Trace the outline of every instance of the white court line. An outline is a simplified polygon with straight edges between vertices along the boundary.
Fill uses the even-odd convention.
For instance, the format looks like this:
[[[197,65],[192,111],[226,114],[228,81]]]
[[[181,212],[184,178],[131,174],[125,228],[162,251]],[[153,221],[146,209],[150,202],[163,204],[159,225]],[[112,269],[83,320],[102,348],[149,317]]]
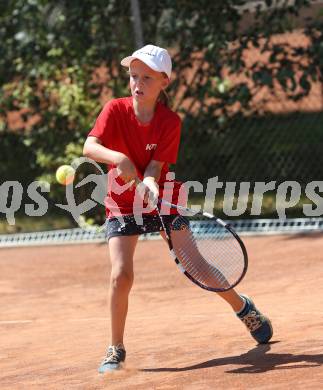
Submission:
[[[108,319],[108,317],[89,317],[87,318],[78,318],[66,319],[65,321],[79,322],[80,321],[107,321]]]
[[[84,318],[64,319],[54,319],[50,318],[46,319],[24,320],[16,320],[0,321],[0,325],[15,324],[35,323],[43,323],[57,321],[65,321],[63,322],[70,321],[77,321],[75,322],[84,321],[107,321],[108,317],[91,317],[87,318]]]
[[[0,325],[13,324],[14,324],[31,323],[35,321],[33,320],[10,320],[6,321],[0,321]]]

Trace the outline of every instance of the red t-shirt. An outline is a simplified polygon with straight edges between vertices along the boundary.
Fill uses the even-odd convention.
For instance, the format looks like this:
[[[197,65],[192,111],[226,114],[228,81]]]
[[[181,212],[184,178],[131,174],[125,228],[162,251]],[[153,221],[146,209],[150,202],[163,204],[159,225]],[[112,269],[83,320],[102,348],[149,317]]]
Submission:
[[[136,116],[134,111],[132,97],[125,98],[113,99],[106,104],[97,119],[94,128],[90,131],[89,136],[96,136],[102,143],[102,145],[108,148],[125,154],[134,164],[137,170],[138,177],[142,180],[146,168],[151,160],[155,160],[165,162],[162,169],[160,178],[158,183],[160,187],[161,196],[163,196],[164,185],[169,168],[169,163],[175,163],[177,159],[178,150],[180,139],[181,121],[179,116],[164,105],[158,101],[153,118],[149,124],[144,124],[140,123]],[[121,178],[116,177],[115,165],[108,165],[108,195],[105,201],[107,217],[113,216],[133,214],[133,206],[135,190],[121,189],[125,184]],[[180,183],[175,182],[175,189],[172,197],[166,200],[176,202]]]

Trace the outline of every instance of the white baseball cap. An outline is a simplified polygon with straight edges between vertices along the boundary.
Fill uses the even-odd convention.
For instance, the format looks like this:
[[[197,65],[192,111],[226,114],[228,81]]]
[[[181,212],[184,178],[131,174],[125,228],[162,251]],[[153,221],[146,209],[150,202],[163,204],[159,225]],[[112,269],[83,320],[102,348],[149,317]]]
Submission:
[[[126,57],[121,61],[121,65],[129,67],[131,62],[135,59],[141,60],[143,62],[152,69],[158,72],[165,72],[169,79],[171,78],[172,62],[169,54],[167,50],[153,45],[149,44],[140,49],[136,50],[131,56]]]

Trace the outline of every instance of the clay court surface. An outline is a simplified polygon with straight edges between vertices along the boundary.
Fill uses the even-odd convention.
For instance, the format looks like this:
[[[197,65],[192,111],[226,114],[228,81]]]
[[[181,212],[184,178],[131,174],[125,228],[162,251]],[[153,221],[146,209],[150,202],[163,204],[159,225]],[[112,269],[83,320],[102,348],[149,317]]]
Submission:
[[[244,237],[250,257],[249,271],[237,290],[251,295],[257,304],[272,320],[274,328],[273,342],[258,347],[228,306],[215,294],[200,289],[182,276],[169,256],[166,245],[161,241],[141,241],[138,245],[135,258],[135,282],[131,296],[126,335],[127,365],[124,371],[103,376],[97,373],[97,367],[105,352],[109,331],[109,315],[107,298],[109,269],[108,253],[106,244],[37,247],[0,250],[0,346],[0,390],[11,389],[231,389],[323,389],[323,235],[314,234],[305,236]]]

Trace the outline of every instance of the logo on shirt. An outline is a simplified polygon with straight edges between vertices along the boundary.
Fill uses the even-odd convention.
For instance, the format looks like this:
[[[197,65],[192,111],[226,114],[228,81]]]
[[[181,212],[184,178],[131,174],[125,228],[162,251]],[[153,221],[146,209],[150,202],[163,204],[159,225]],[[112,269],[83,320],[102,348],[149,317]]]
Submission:
[[[155,150],[157,146],[157,144],[147,144],[146,146],[146,150],[150,151],[151,150]]]

